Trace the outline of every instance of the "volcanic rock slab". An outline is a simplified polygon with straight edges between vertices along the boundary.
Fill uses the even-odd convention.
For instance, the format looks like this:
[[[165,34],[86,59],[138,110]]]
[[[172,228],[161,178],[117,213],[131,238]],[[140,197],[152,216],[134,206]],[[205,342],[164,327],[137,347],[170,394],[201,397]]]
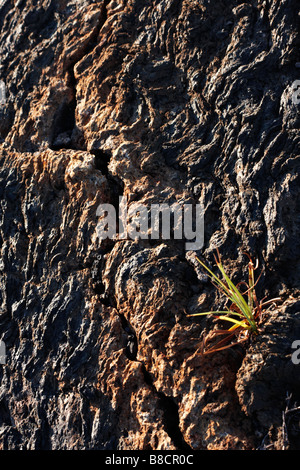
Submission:
[[[198,450],[215,449],[299,448],[299,429],[292,420],[283,421],[287,397],[299,402],[300,366],[291,362],[292,342],[300,339],[300,286],[299,105],[292,92],[299,77],[299,12],[296,0],[241,1],[237,0],[104,0],[100,1],[6,0],[0,2],[0,72],[1,88],[0,121],[0,250],[0,339],[6,346],[6,364],[0,364],[0,449]],[[191,318],[187,314],[219,308],[222,300],[185,245],[185,240],[98,240],[96,207],[107,202],[117,208],[120,197],[127,197],[128,204],[201,203],[205,211],[205,244],[196,254],[212,266],[214,249],[219,248],[226,269],[237,283],[246,277],[245,251],[257,258],[262,275],[256,289],[261,297],[281,297],[281,303],[264,317],[260,332],[245,345],[201,357],[201,338],[213,327],[210,317]]]

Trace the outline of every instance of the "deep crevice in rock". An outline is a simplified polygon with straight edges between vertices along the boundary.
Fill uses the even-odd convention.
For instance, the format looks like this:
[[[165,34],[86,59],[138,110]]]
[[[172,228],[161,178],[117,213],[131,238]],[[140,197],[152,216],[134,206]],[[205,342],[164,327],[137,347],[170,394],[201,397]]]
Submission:
[[[69,103],[65,102],[61,105],[57,111],[56,117],[53,124],[53,133],[51,149],[53,150],[66,149],[66,148],[73,149],[72,139],[72,135],[75,125],[75,117],[76,101],[74,98],[73,101]]]
[[[109,193],[110,202],[114,207],[116,211],[116,215],[117,231],[118,232],[119,211],[119,207],[120,197],[122,197],[124,193],[124,184],[122,180],[118,176],[111,173],[109,169],[109,164],[111,157],[110,153],[106,150],[98,149],[91,149],[90,153],[95,156],[95,165],[96,169],[100,171],[107,179],[109,187]],[[112,243],[112,247],[114,246]]]
[[[179,450],[191,450],[191,448],[185,441],[181,432],[179,424],[179,414],[178,407],[174,400],[163,393],[158,391],[155,386],[152,378],[150,374],[147,370],[144,364],[142,364],[142,368],[145,380],[145,381],[150,387],[159,399],[159,403],[163,412],[165,429],[172,441],[175,447]]]
[[[179,414],[178,407],[174,401],[169,397],[158,391],[159,401],[164,413],[164,422],[166,430],[168,434],[172,440],[177,449],[182,450],[191,450],[190,446],[185,442],[182,434],[179,427]]]
[[[104,0],[99,20],[89,41],[78,53],[75,60],[69,64],[67,70],[68,82],[68,86],[71,91],[72,98],[69,102],[67,101],[60,106],[54,119],[50,148],[53,150],[67,149],[80,150],[87,150],[87,146],[82,132],[76,125],[76,110],[77,106],[76,93],[76,84],[77,86],[74,70],[75,66],[79,62],[97,46],[97,41],[100,31],[107,19],[107,6],[110,0]]]
[[[136,361],[137,359],[138,343],[135,331],[134,330],[124,315],[118,313],[119,315],[120,320],[121,318],[122,327],[127,336],[127,341],[126,345],[125,352],[126,355],[129,360]]]
[[[144,377],[146,383],[152,390],[159,400],[159,404],[163,412],[165,430],[170,437],[175,447],[179,450],[191,450],[190,446],[184,440],[179,424],[179,414],[178,407],[174,400],[163,393],[158,391],[155,386],[152,378],[150,374],[147,370],[143,362],[139,361],[141,364]],[[125,352],[127,358],[132,361],[137,361],[138,343],[136,333],[124,315],[118,312],[119,317],[121,321],[122,327],[127,336],[127,342]],[[108,300],[110,306],[116,308],[115,301],[114,299]]]
[[[95,156],[95,163],[96,169],[100,170],[103,175],[108,176],[109,172],[108,167],[110,160],[111,156],[108,153],[108,152],[101,149],[93,149],[89,152]]]

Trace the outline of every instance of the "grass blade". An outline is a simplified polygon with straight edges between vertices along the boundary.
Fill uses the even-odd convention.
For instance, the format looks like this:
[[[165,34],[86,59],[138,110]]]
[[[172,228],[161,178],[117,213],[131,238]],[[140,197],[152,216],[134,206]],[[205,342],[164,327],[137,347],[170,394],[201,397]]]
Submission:
[[[223,314],[227,314],[230,312],[226,311],[210,311],[208,312],[203,312],[192,314],[187,315],[187,317],[194,316],[216,315]]]
[[[249,326],[245,321],[240,321],[233,318],[224,316],[223,315],[218,317],[221,320],[223,320],[236,324],[236,325],[248,330],[252,329],[251,328],[250,324]]]

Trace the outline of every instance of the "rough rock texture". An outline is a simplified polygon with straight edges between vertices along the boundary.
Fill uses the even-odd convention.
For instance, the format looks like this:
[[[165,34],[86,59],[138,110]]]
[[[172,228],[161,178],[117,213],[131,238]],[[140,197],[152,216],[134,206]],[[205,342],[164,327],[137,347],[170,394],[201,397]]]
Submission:
[[[57,1],[49,0],[0,1],[0,79],[5,83],[7,100],[0,108],[1,164],[0,263],[0,339],[6,343],[7,363],[0,366],[0,449],[267,449],[299,448],[299,421],[283,420],[287,395],[295,405],[299,401],[300,367],[291,361],[292,342],[300,339],[300,285],[299,106],[292,100],[292,85],[299,77],[299,14],[297,0],[152,0]],[[220,305],[213,287],[185,249],[185,240],[106,240],[100,243],[96,236],[96,209],[101,202],[117,205],[119,196],[127,196],[129,203],[201,202],[205,209],[205,244],[197,255],[212,263],[214,248],[219,247],[224,263],[237,282],[245,276],[244,250],[259,258],[262,276],[257,287],[261,296],[282,297],[282,303],[265,317],[260,333],[243,348],[234,348],[204,358],[199,354],[200,338],[212,326],[209,317],[197,321],[185,315]]]

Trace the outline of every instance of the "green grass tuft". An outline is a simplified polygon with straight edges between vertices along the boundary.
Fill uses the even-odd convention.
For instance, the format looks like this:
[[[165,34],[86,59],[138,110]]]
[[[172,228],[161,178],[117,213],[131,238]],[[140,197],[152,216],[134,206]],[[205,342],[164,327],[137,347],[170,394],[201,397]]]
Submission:
[[[264,307],[281,299],[277,298],[266,302],[262,301],[258,302],[255,289],[257,283],[260,277],[255,281],[254,272],[257,266],[255,268],[251,257],[247,255],[249,259],[248,268],[248,283],[244,282],[235,285],[227,274],[222,263],[218,249],[215,258],[216,264],[221,274],[220,278],[215,274],[197,257],[196,258],[201,265],[207,272],[213,284],[227,299],[231,303],[225,310],[196,313],[188,316],[204,316],[211,315],[218,320],[222,320],[231,324],[229,328],[222,330],[212,330],[204,339],[202,345],[202,353],[207,354],[228,348],[247,340],[251,334],[258,334],[262,315],[265,312]],[[245,284],[246,290],[241,293],[240,286]],[[216,341],[219,336],[223,336],[222,340]]]

